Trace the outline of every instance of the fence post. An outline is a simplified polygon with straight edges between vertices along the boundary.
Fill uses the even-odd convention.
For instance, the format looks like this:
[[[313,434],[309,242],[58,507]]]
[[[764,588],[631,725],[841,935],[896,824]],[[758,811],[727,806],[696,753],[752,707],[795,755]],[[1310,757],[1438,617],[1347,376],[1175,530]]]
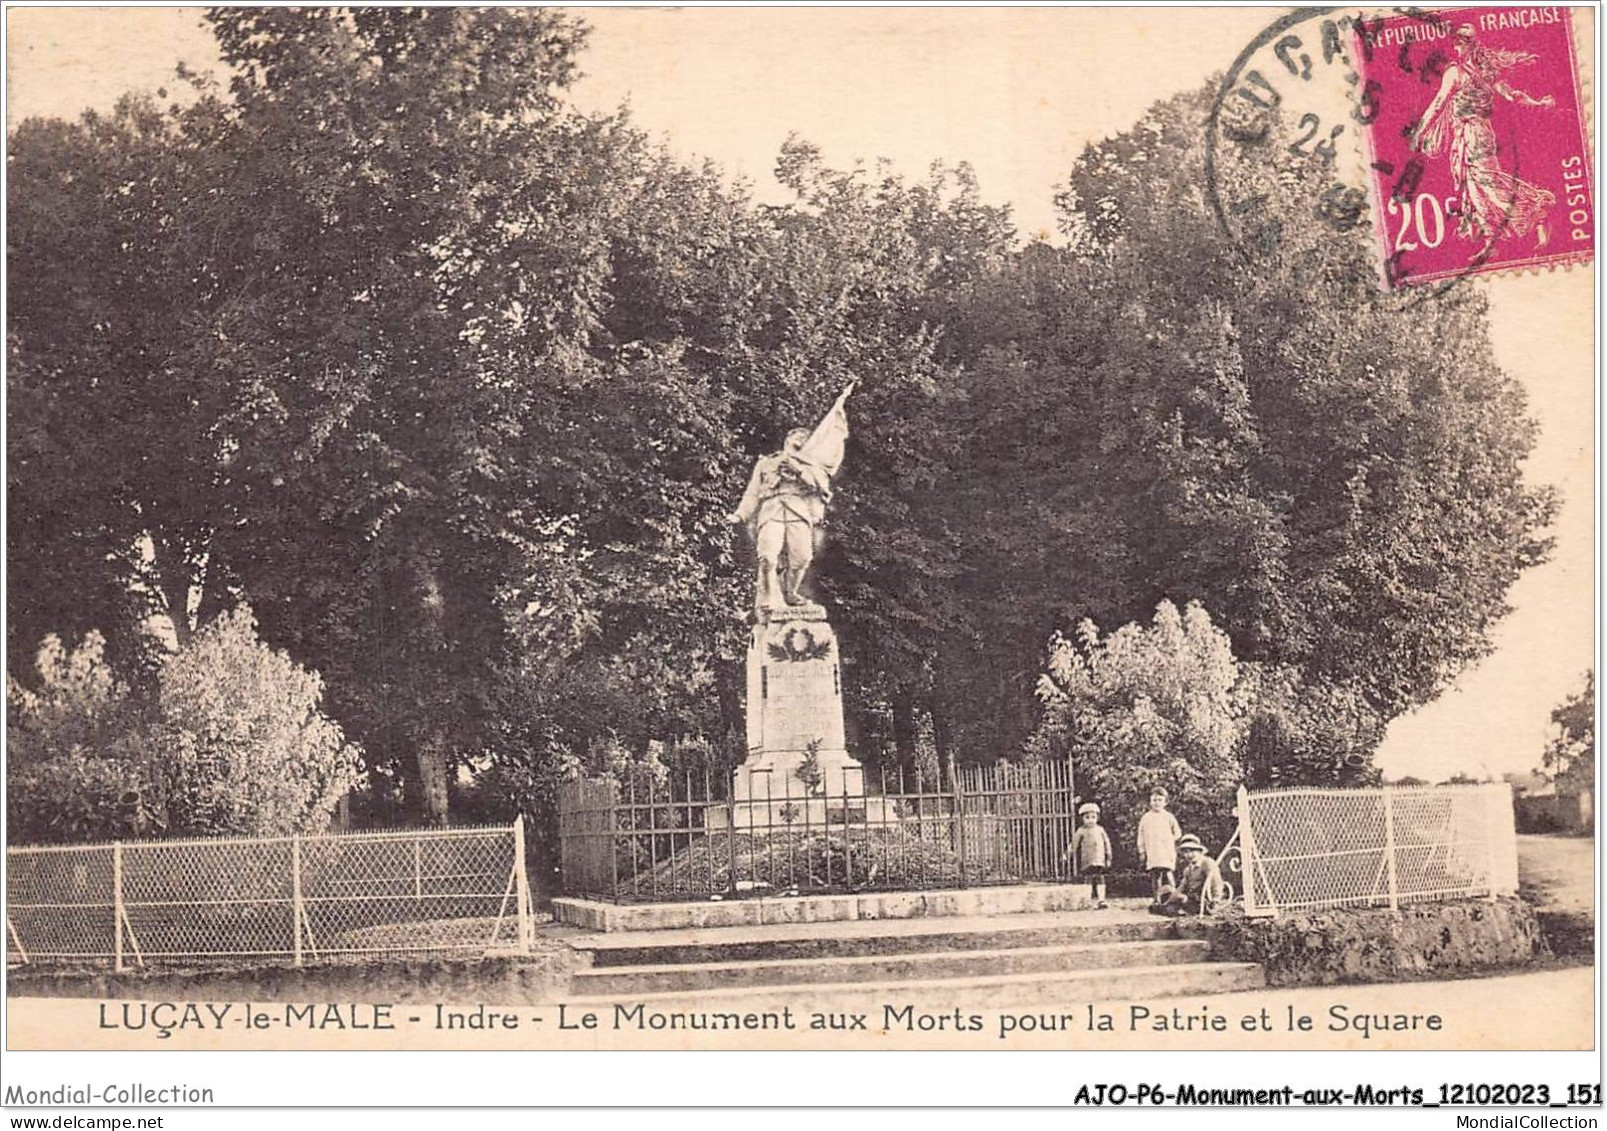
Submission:
[[[1068,754],[1065,760],[1065,790],[1067,821],[1063,829],[1064,843],[1056,846],[1065,851],[1069,851],[1079,820],[1076,814],[1078,808],[1075,790],[1075,776],[1072,757]],[[1075,853],[1070,853],[1072,874],[1077,875],[1077,862]]]
[[[1265,865],[1261,864],[1263,880],[1268,883],[1265,906],[1258,906],[1255,893],[1255,871],[1260,857],[1254,831],[1252,807],[1249,798],[1247,788],[1241,785],[1239,790],[1240,824],[1239,828],[1241,859],[1243,863],[1245,891],[1245,915],[1275,916],[1280,913],[1275,890],[1265,871]]]
[[[291,852],[292,874],[293,947],[293,962],[296,967],[303,966],[303,932],[304,910],[302,887],[301,848],[301,837],[297,835],[292,837]]]
[[[19,933],[14,925],[8,909],[6,915],[6,926],[9,938],[14,946],[21,964],[26,965],[30,962],[29,956]]]
[[[620,902],[620,885],[619,852],[623,826],[620,811],[620,793],[618,779],[609,776],[599,779],[606,783],[604,797],[607,803],[606,818],[606,844],[610,868],[610,898],[616,904]],[[632,861],[634,865],[634,841],[626,840],[633,854]]]
[[[967,887],[965,811],[963,787],[953,758],[951,754],[947,760],[947,764],[953,796],[953,808],[957,831],[956,844],[959,887]]]
[[[120,973],[125,969],[124,958],[123,924],[125,913],[123,898],[123,850],[121,841],[113,841],[114,953],[114,969]]]
[[[516,906],[519,952],[529,955],[532,945],[532,913],[526,866],[526,850],[523,819],[522,813],[517,815],[513,826],[516,882]]]
[[[1383,786],[1382,790],[1385,824],[1385,844],[1388,893],[1388,905],[1391,910],[1398,910],[1398,889],[1396,859],[1396,849],[1393,820],[1392,790]]]
[[[1252,871],[1254,864],[1253,842],[1249,834],[1249,806],[1247,789],[1242,783],[1237,790],[1236,811],[1240,833],[1240,848],[1244,906],[1246,916],[1252,916],[1256,914],[1254,877]]]
[[[1503,793],[1509,808],[1511,803],[1511,786],[1492,782],[1480,787],[1484,803],[1484,821],[1487,841],[1488,897],[1492,902],[1498,899],[1497,860],[1497,830],[1501,823],[1497,818],[1499,802]]]
[[[728,876],[727,890],[734,895],[737,890],[738,875],[737,864],[737,826],[736,771],[730,764],[729,751],[727,751],[726,762],[727,805],[729,814],[727,834]],[[747,812],[750,835],[752,831],[752,809],[750,792],[750,802]],[[829,866],[829,846],[825,856]]]

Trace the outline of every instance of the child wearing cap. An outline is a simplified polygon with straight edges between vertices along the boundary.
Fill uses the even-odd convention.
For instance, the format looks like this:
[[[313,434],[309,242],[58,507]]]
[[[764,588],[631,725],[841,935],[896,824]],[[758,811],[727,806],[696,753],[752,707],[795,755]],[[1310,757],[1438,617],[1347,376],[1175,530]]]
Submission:
[[[1164,788],[1156,787],[1150,792],[1149,809],[1140,819],[1137,830],[1137,848],[1141,866],[1150,873],[1154,898],[1159,902],[1162,889],[1175,885],[1174,872],[1176,864],[1176,844],[1182,833],[1175,816],[1166,809],[1168,794]]]
[[[1090,885],[1090,895],[1101,909],[1107,908],[1105,875],[1112,860],[1112,846],[1107,832],[1099,823],[1100,808],[1096,803],[1086,802],[1077,809],[1081,823],[1074,834],[1068,853],[1074,858],[1077,874],[1086,877]]]
[[[1177,849],[1182,858],[1182,866],[1177,885],[1164,889],[1158,901],[1158,909],[1162,914],[1175,915],[1191,914],[1206,916],[1213,914],[1218,904],[1224,901],[1227,893],[1217,863],[1205,851],[1202,843],[1197,836],[1188,833],[1177,842]]]

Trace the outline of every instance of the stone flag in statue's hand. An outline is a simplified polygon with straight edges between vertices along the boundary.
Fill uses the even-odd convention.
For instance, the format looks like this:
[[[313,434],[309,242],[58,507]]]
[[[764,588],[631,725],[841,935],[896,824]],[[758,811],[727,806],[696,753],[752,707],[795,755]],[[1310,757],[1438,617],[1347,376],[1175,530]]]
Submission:
[[[796,456],[819,468],[829,476],[834,476],[842,463],[849,431],[845,408],[846,400],[858,384],[857,378],[849,384],[798,451]]]

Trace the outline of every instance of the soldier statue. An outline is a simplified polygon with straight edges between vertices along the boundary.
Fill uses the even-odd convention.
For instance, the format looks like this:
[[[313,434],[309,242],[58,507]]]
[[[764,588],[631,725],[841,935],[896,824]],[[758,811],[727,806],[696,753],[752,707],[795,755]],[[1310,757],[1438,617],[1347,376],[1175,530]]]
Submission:
[[[757,551],[758,565],[755,605],[761,611],[809,604],[802,592],[802,583],[815,553],[826,506],[830,500],[832,479],[841,465],[848,431],[845,403],[858,383],[852,380],[814,431],[796,429],[788,434],[783,450],[758,459],[742,501],[726,518],[731,524],[747,523]]]

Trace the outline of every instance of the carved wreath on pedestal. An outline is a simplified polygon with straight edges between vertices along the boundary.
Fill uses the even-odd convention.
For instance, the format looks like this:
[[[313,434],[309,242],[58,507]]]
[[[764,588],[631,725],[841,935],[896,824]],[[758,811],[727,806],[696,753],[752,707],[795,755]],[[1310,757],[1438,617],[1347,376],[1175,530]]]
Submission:
[[[790,661],[799,662],[823,659],[830,655],[832,644],[830,636],[816,637],[804,624],[791,624],[768,641],[768,651],[771,658],[778,661]]]

